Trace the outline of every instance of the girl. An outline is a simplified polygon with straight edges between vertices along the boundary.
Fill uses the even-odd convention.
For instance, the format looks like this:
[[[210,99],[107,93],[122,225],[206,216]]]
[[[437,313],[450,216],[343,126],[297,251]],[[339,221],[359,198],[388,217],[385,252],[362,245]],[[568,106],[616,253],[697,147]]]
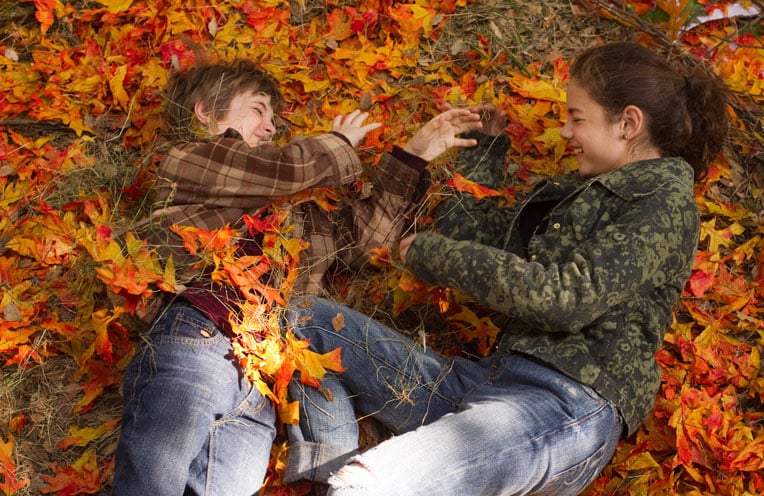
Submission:
[[[424,232],[402,239],[399,254],[415,275],[433,284],[455,288],[498,314],[492,319],[503,331],[493,354],[479,361],[441,357],[366,316],[325,300],[309,299],[296,304],[296,329],[320,353],[342,347],[343,374],[325,379],[321,394],[309,388],[301,392],[305,416],[289,462],[294,474],[319,481],[344,464],[329,480],[331,495],[574,495],[580,493],[608,463],[622,435],[632,435],[650,414],[661,375],[654,356],[672,319],[672,310],[690,274],[698,240],[699,218],[692,185],[719,152],[727,129],[724,87],[717,79],[701,73],[682,75],[652,51],[632,43],[614,43],[585,50],[572,65],[567,95],[568,119],[562,131],[579,160],[579,173],[540,182],[526,201],[507,208],[463,194],[439,205],[434,232]],[[468,179],[499,189],[508,142],[505,115],[489,105],[474,108],[484,113],[482,133],[472,133],[479,146],[461,151],[460,170]],[[359,455],[352,407],[379,420],[398,435]]]

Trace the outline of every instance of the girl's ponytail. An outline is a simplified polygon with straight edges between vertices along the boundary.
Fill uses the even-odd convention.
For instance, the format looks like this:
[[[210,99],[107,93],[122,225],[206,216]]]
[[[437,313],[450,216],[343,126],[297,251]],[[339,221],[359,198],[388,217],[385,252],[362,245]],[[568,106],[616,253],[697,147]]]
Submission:
[[[676,143],[676,152],[672,154],[681,156],[690,163],[695,171],[696,177],[702,177],[707,170],[708,166],[720,154],[728,129],[727,94],[726,87],[720,78],[701,71],[697,71],[684,77],[687,102],[686,107],[690,123],[690,133],[688,141]]]

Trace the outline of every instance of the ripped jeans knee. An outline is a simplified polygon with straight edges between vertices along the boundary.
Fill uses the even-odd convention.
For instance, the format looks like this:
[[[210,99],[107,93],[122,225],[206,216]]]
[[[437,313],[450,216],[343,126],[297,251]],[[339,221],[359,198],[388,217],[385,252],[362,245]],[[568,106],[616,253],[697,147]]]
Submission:
[[[368,466],[364,464],[362,455],[351,459],[348,464],[343,467],[329,478],[330,489],[326,496],[345,496],[350,494],[359,495],[371,495],[375,494],[375,490],[379,485],[377,479]]]

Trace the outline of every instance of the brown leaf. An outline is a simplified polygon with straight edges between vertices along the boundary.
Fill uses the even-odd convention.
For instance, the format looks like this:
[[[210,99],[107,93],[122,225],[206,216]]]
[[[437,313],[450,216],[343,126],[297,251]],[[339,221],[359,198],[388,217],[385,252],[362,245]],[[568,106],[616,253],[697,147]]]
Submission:
[[[332,320],[332,324],[335,331],[340,331],[341,329],[345,327],[344,316],[342,313],[338,313]]]

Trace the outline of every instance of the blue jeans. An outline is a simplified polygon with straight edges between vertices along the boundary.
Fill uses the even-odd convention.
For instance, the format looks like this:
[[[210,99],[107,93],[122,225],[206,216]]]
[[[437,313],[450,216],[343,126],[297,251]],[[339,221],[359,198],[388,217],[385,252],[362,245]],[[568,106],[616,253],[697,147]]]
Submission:
[[[485,358],[477,362],[461,358],[444,358],[367,316],[330,301],[309,298],[293,303],[295,333],[310,340],[312,349],[323,353],[342,346],[343,373],[324,379],[321,390],[302,386],[293,380],[292,394],[302,401],[304,417],[288,457],[288,476],[325,481],[327,468],[351,462],[329,478],[333,496],[360,495],[403,496],[445,494],[517,495],[526,494],[565,496],[578,494],[596,477],[612,457],[623,430],[617,409],[593,390],[528,357],[515,354]],[[360,414],[374,416],[397,435],[359,455],[352,402]]]
[[[148,341],[140,347],[127,370],[123,386],[124,408],[120,438],[117,446],[113,487],[113,495],[201,495],[250,496],[258,491],[264,478],[275,433],[275,411],[271,403],[254,388],[231,358],[230,340],[202,314],[184,301],[171,304],[152,326]]]

